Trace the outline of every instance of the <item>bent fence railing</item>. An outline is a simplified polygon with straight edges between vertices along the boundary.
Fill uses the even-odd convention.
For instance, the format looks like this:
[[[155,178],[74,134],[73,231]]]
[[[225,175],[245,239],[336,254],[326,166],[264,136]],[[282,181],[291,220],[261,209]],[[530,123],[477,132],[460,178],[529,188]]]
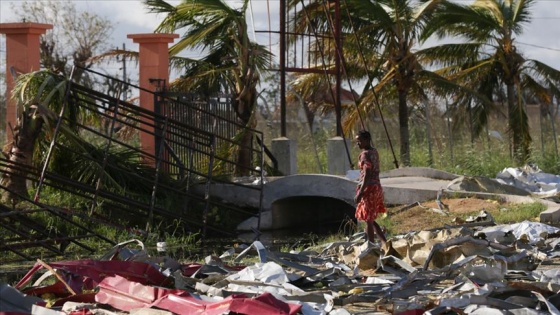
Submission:
[[[66,109],[80,113],[80,119],[71,120],[68,115],[60,115],[50,138],[39,142],[43,156],[40,162],[33,165],[16,165],[3,157],[0,158],[0,175],[9,173],[18,168],[29,169],[27,177],[34,198],[21,197],[22,202],[16,206],[4,205],[0,208],[0,234],[3,242],[0,251],[9,251],[26,260],[48,252],[56,256],[63,250],[77,249],[94,250],[81,241],[86,239],[114,243],[103,231],[103,226],[111,226],[145,236],[158,232],[154,237],[163,238],[174,233],[197,233],[203,240],[213,235],[230,236],[236,232],[233,223],[258,214],[261,209],[247,209],[224,203],[211,195],[210,184],[224,182],[243,187],[252,194],[262,194],[262,181],[243,185],[234,179],[233,170],[238,166],[234,155],[243,145],[236,136],[243,132],[249,132],[256,138],[262,139],[262,133],[244,127],[230,118],[215,112],[227,110],[228,99],[216,106],[216,99],[207,101],[186,101],[180,97],[159,92],[153,93],[158,106],[173,104],[158,113],[146,110],[137,105],[140,87],[88,70],[88,74],[112,88],[112,93],[69,82],[65,103]],[[263,178],[264,147],[253,141],[248,149],[254,162],[244,171],[251,178]],[[142,133],[153,137],[156,150],[146,150],[139,141]],[[204,194],[196,193],[193,186],[204,187]],[[36,247],[39,251],[24,251],[30,247]],[[124,94],[133,96],[125,100],[120,97]],[[64,220],[63,229],[55,225]],[[30,225],[35,232],[28,234]],[[0,192],[10,188],[2,186]]]

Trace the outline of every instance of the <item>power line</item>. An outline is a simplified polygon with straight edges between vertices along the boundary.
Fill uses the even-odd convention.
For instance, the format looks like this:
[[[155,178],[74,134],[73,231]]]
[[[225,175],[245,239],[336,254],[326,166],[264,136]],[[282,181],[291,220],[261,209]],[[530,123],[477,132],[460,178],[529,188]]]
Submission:
[[[560,52],[560,49],[547,47],[533,44],[525,43],[517,41],[518,44],[529,46],[537,48],[546,49],[548,50]]]

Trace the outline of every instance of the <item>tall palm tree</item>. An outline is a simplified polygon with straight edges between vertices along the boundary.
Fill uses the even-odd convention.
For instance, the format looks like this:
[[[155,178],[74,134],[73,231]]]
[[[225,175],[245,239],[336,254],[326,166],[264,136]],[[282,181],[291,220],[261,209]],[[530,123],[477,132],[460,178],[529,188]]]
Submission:
[[[441,84],[448,84],[443,78],[423,68],[418,59],[419,37],[425,25],[441,1],[437,0],[347,0],[341,6],[343,30],[344,46],[350,45],[354,47],[354,54],[345,53],[354,61],[348,63],[356,65],[357,56],[363,55],[367,57],[360,61],[362,70],[358,71],[368,83],[358,107],[348,113],[345,123],[345,130],[351,129],[357,123],[360,111],[373,111],[376,96],[386,101],[397,99],[400,143],[400,157],[402,165],[410,166],[409,113],[410,98],[416,98],[419,102],[427,97],[426,87]],[[324,24],[330,22],[319,11],[328,12],[332,17],[334,13],[334,6],[323,6],[313,3],[303,8],[293,17],[297,32],[304,32],[313,29],[327,29]],[[293,0],[291,5],[296,6],[300,1]],[[378,83],[372,88],[374,82]]]
[[[550,93],[544,93],[547,82],[552,82],[556,85],[560,84],[560,72],[553,68],[539,61],[525,58],[516,45],[516,37],[522,33],[525,25],[531,21],[531,7],[536,0],[478,0],[469,5],[445,1],[425,29],[421,38],[425,39],[435,34],[441,38],[452,37],[465,39],[464,42],[441,45],[430,49],[429,53],[442,67],[442,73],[484,94],[490,99],[496,100],[501,95],[506,95],[508,124],[514,158],[519,165],[529,160],[531,140],[525,106],[522,95],[524,91],[528,91],[550,104]],[[484,113],[478,117],[487,117]]]
[[[185,0],[174,6],[162,0],[146,0],[145,2],[150,12],[167,14],[164,19],[157,28],[155,32],[173,32],[184,29],[184,33],[179,41],[168,50],[173,58],[172,65],[182,71],[182,76],[174,85],[185,91],[194,91],[203,93],[207,95],[217,92],[229,92],[235,95],[234,107],[238,117],[243,124],[248,127],[253,127],[254,123],[253,115],[258,94],[256,89],[260,79],[260,71],[269,67],[270,53],[265,47],[250,40],[246,16],[249,0],[243,0],[240,8],[232,8],[222,0]],[[236,175],[246,175],[251,168],[251,152],[250,148],[252,136],[248,131],[240,135],[240,146],[237,159]],[[204,56],[200,59],[181,58],[178,54],[190,49],[200,51]]]

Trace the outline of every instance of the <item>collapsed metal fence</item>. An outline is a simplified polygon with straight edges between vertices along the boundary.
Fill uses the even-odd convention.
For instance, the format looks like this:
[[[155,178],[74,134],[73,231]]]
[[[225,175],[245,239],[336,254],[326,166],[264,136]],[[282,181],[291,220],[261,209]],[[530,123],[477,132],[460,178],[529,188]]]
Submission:
[[[243,126],[224,114],[232,114],[231,99],[220,97],[203,101],[161,91],[153,93],[157,111],[147,111],[136,104],[141,88],[90,70],[89,74],[113,88],[114,95],[73,83],[69,84],[64,108],[89,115],[90,119],[71,121],[64,115],[60,115],[49,146],[44,148],[43,160],[30,168],[27,178],[35,198],[20,197],[25,201],[14,208],[4,204],[0,209],[0,236],[3,240],[0,251],[9,251],[26,259],[49,252],[58,255],[69,245],[92,251],[91,247],[81,244],[79,240],[90,238],[94,241],[115,243],[87,226],[99,225],[146,233],[157,230],[171,230],[183,233],[199,233],[203,240],[210,235],[233,235],[236,228],[228,225],[236,218],[258,215],[261,209],[245,209],[229,204],[225,204],[210,194],[211,183],[223,182],[242,187],[262,195],[262,184],[245,184],[234,181],[233,170],[238,167],[235,153],[243,145],[236,139],[239,132],[250,132],[255,139],[262,139],[262,133]],[[252,178],[262,178],[264,158],[262,145],[250,145],[249,149],[254,162],[245,172]],[[0,156],[0,176],[25,165],[17,165]],[[155,150],[144,149],[140,144],[141,133],[154,139]],[[53,192],[60,192],[76,204],[63,204],[49,199]],[[61,126],[73,126],[80,144],[75,146],[76,139],[70,139]],[[65,220],[66,231],[47,232],[54,229],[53,221]],[[22,248],[36,247],[42,250],[26,254]],[[34,225],[34,232],[29,235],[27,222]],[[122,94],[133,95],[127,99],[122,99]],[[51,245],[62,243],[57,249]],[[8,188],[1,186],[0,193]]]

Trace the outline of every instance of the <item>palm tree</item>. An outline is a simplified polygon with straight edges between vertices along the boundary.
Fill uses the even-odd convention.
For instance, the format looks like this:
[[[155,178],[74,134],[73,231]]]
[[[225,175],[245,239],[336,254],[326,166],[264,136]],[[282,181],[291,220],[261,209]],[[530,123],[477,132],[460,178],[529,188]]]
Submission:
[[[525,25],[531,21],[531,7],[536,0],[479,0],[470,5],[465,5],[449,1],[445,1],[425,29],[421,39],[425,39],[435,34],[441,38],[452,37],[465,39],[467,42],[446,44],[429,49],[429,54],[443,67],[441,73],[476,90],[494,100],[503,95],[507,103],[508,126],[515,161],[520,165],[529,160],[531,139],[529,132],[528,120],[522,96],[525,90],[547,103],[551,102],[549,93],[543,93],[550,82],[557,86],[560,82],[560,72],[542,62],[525,58],[516,45],[516,37],[522,33]],[[478,102],[474,102],[474,109],[478,106],[479,116],[485,124],[486,110],[490,108],[480,108]]]
[[[108,152],[102,138],[83,137],[81,124],[97,128],[103,123],[95,106],[89,107],[91,99],[77,91],[69,89],[71,80],[49,70],[42,70],[18,76],[12,94],[18,105],[18,118],[14,131],[13,140],[4,146],[3,153],[5,159],[0,170],[1,203],[14,205],[28,196],[27,179],[35,179],[38,166],[48,164],[48,170],[60,175],[94,187],[99,179],[102,186],[109,190],[122,192],[124,191],[142,194],[151,193],[152,184],[144,185],[128,174],[140,173],[142,178],[155,179],[154,170],[148,165],[141,164],[139,155],[136,151],[118,146],[112,146]],[[57,142],[48,161],[46,153],[53,138],[58,127]]]
[[[37,142],[46,133],[52,132],[62,106],[67,83],[64,78],[49,71],[39,71],[18,76],[12,95],[17,98],[18,114],[17,124],[14,128],[13,140],[5,146],[2,152],[8,161],[4,169],[4,174],[0,179],[0,185],[5,188],[1,201],[5,203],[16,204],[19,200],[19,196],[27,196],[27,178],[31,168]],[[66,116],[76,116],[75,111],[65,111]]]
[[[182,71],[182,77],[174,82],[175,88],[179,88],[184,91],[197,92],[207,95],[218,92],[229,92],[235,94],[234,108],[239,119],[244,126],[253,128],[254,124],[253,114],[258,94],[256,89],[260,79],[260,71],[269,67],[270,52],[263,46],[249,40],[246,13],[249,0],[243,0],[240,8],[236,9],[229,6],[223,0],[186,0],[175,6],[171,5],[164,0],[145,0],[150,12],[167,14],[164,19],[157,28],[155,32],[174,32],[185,28],[185,32],[177,43],[170,47],[169,52],[172,57],[172,65]],[[237,155],[236,175],[246,175],[251,169],[251,147],[252,133],[244,132],[240,136],[240,144]],[[187,49],[199,50],[205,56],[197,60],[176,56]]]
[[[355,69],[360,55],[365,56],[360,62],[362,69],[347,75],[352,78],[359,72],[368,83],[358,106],[348,113],[345,123],[345,130],[351,129],[358,121],[360,113],[372,111],[377,97],[387,101],[397,99],[400,143],[400,157],[402,165],[410,166],[409,113],[409,99],[414,98],[420,102],[425,100],[427,95],[426,86],[449,84],[440,76],[423,68],[418,59],[419,37],[422,30],[441,1],[437,0],[422,1],[400,0],[380,0],[376,1],[348,0],[341,7],[343,21],[343,39],[345,47],[349,45],[353,47],[354,53],[345,52],[345,56],[353,56],[348,64]],[[308,32],[312,29],[328,30],[326,14],[321,15],[319,11],[329,12],[332,17],[333,6],[326,7],[313,3],[301,9],[294,17],[297,32]],[[296,5],[300,2],[294,0],[292,5]],[[378,83],[372,88],[374,82]]]

